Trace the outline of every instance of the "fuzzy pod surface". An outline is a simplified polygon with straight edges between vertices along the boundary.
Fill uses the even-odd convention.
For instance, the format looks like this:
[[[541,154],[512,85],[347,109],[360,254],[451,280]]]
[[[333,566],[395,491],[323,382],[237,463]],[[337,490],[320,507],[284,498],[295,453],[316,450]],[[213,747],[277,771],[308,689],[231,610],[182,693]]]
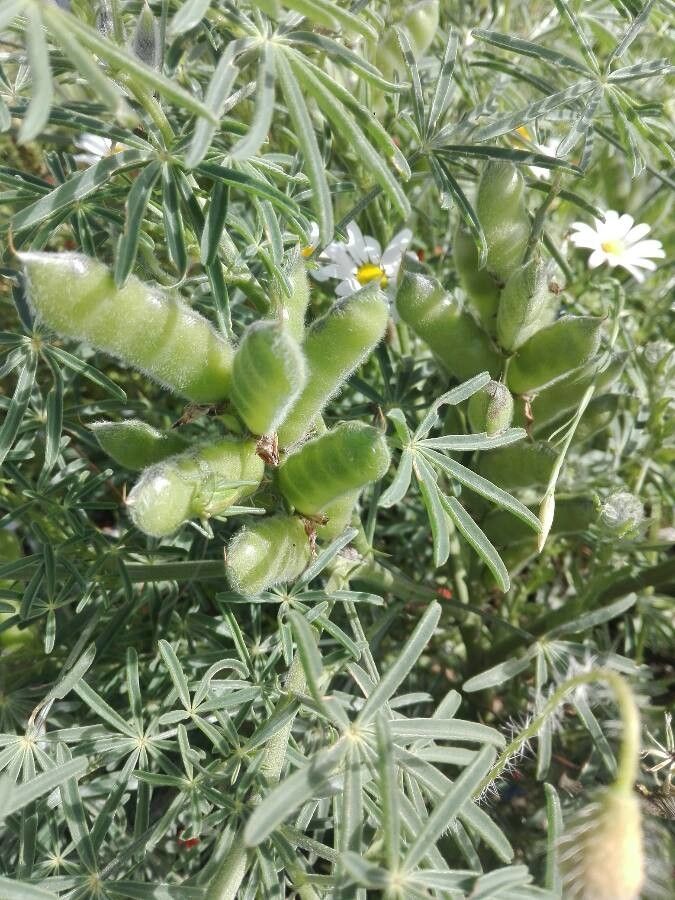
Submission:
[[[486,331],[494,337],[496,331],[496,320],[500,297],[500,287],[486,268],[479,269],[479,253],[472,237],[460,224],[456,229],[453,247],[453,257],[458,278],[470,306],[475,312]]]
[[[300,513],[310,516],[321,514],[329,504],[341,497],[383,477],[389,467],[390,455],[385,437],[377,428],[357,422],[340,423],[327,433],[307,442],[298,450],[287,458],[278,470],[278,485],[285,499]]]
[[[104,421],[95,422],[89,425],[102,449],[118,464],[132,470],[140,470],[186,450],[188,445],[185,439],[175,431],[163,432],[138,419],[131,419],[120,422]]]
[[[481,453],[478,470],[482,476],[507,490],[545,485],[548,481],[558,455],[551,445],[546,442],[530,443],[525,441]]]
[[[419,273],[405,272],[397,292],[396,303],[399,314],[403,320],[430,348],[446,371],[463,381],[486,369],[494,377],[499,375],[503,359],[492,344],[488,336],[468,312],[453,298],[448,295],[437,281]]]
[[[509,428],[513,419],[514,407],[513,397],[506,386],[500,382],[490,381],[484,388],[472,395],[468,402],[467,413],[471,427],[474,432],[485,432],[489,435],[497,434]]]
[[[528,262],[516,269],[507,281],[501,293],[496,320],[497,338],[501,346],[508,351],[515,351],[536,332],[553,321],[555,314],[554,296],[549,289],[546,267],[541,258],[532,258]]]
[[[508,372],[507,383],[512,391],[519,394],[525,393],[548,385],[572,370],[587,364],[597,353],[600,343],[602,319],[588,316],[566,316],[535,333],[517,352],[512,359]]]
[[[295,580],[302,572],[311,560],[311,546],[302,520],[297,517],[280,514],[243,527],[232,538],[226,551],[226,571],[229,583],[233,590],[246,596],[258,594],[280,583]]]
[[[476,209],[486,240],[488,249],[487,268],[500,281],[505,281],[521,263],[530,233],[530,223],[524,199],[524,179],[512,162],[491,160],[486,164],[479,182],[476,200]]]
[[[351,523],[360,493],[360,489],[348,493],[328,504],[324,507],[322,513],[327,521],[316,526],[317,537],[320,541],[329,542],[340,536]]]
[[[270,303],[273,314],[288,330],[291,335],[298,343],[302,343],[305,333],[305,321],[310,298],[310,287],[305,262],[299,254],[292,264],[288,273],[291,289],[288,295],[275,284],[270,294]]]
[[[163,461],[145,470],[127,498],[130,515],[137,528],[150,536],[159,537],[171,535],[187,520],[223,510],[255,491],[264,474],[264,464],[256,452],[256,442],[251,440],[238,440],[227,438],[216,443],[203,446]],[[254,484],[240,485],[232,484],[249,480]]]
[[[388,305],[384,294],[374,286],[370,285],[360,291],[337,302],[328,313],[313,324],[307,333],[303,347],[306,363],[306,384],[290,413],[278,432],[280,446],[289,447],[301,439],[313,426],[329,399],[336,394],[347,379],[379,342],[384,334],[388,317]]]
[[[123,288],[116,288],[111,271],[101,262],[81,254],[32,252],[18,254],[26,273],[29,301],[39,321],[62,336],[85,341],[93,346],[144,372],[150,378],[181,396],[198,403],[215,403],[227,397],[232,367],[233,347],[218,334],[207,320],[180,300],[169,296],[131,276]]]
[[[250,431],[256,435],[265,435],[274,433],[284,420],[305,385],[306,379],[306,369],[304,356],[298,343],[292,335],[281,323],[274,321],[261,321],[249,326],[243,337],[234,359],[231,386],[231,399],[237,411]]]

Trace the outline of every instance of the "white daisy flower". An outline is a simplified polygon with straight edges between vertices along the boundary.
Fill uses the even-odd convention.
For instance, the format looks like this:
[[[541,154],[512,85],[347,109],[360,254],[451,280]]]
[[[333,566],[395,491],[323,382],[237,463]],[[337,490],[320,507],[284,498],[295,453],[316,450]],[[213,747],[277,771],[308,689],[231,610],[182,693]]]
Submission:
[[[588,259],[588,266],[593,269],[606,262],[611,269],[617,266],[624,268],[641,283],[645,277],[642,269],[654,271],[657,267],[652,259],[665,258],[665,253],[661,242],[655,239],[642,240],[652,229],[645,223],[634,225],[634,218],[627,214],[619,215],[617,211],[610,210],[605,213],[605,222],[596,218],[594,227],[582,222],[573,222],[570,240],[575,246],[593,251]]]
[[[380,244],[375,238],[363,235],[358,225],[354,221],[346,227],[348,239],[346,243],[335,241],[328,245],[323,252],[322,259],[328,260],[326,264],[311,273],[316,280],[340,279],[335,292],[339,296],[347,296],[356,292],[367,284],[377,280],[382,288],[396,281],[401,262],[412,237],[412,232],[408,229],[403,230],[394,237],[383,251]]]
[[[82,152],[75,155],[75,159],[78,163],[82,163],[88,165],[92,165],[109,156],[124,149],[124,145],[118,143],[112,140],[94,134],[84,133],[75,139],[75,146]]]

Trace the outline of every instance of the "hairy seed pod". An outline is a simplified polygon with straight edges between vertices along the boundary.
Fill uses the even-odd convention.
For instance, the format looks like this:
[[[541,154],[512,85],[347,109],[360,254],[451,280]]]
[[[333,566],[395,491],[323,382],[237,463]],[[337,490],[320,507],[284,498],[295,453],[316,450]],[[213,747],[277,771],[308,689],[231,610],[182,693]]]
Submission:
[[[310,287],[305,263],[300,255],[291,265],[288,275],[291,285],[291,292],[288,296],[276,286],[270,293],[270,303],[272,314],[285,325],[288,331],[297,342],[301,344],[304,340],[305,330],[305,320],[310,298]]]
[[[344,495],[383,477],[389,467],[390,455],[385,438],[378,429],[358,422],[340,423],[325,434],[307,442],[297,451],[288,457],[278,470],[278,483],[283,496],[300,513],[310,516],[321,514],[326,506]]]
[[[507,281],[501,293],[496,322],[498,342],[507,351],[515,351],[530,337],[539,330],[552,322],[555,316],[554,294],[549,290],[546,268],[541,258],[533,258],[513,272]]]
[[[576,371],[537,394],[531,405],[531,412],[533,419],[533,432],[534,436],[543,435],[552,432],[555,423],[561,420],[564,415],[577,408],[588,387],[594,382],[596,396],[612,385],[621,374],[625,366],[627,354],[621,353],[613,357],[609,363],[601,372],[597,372],[597,360],[580,372]]]
[[[500,297],[499,286],[487,268],[479,269],[479,256],[477,248],[469,232],[464,229],[460,223],[456,231],[453,246],[453,257],[460,284],[465,293],[468,302],[486,331],[493,337],[496,333],[496,320]]]
[[[322,515],[326,518],[325,523],[317,525],[316,531],[318,539],[323,542],[329,542],[340,536],[351,523],[360,492],[356,490],[348,493],[323,507]]]
[[[301,395],[278,432],[280,447],[289,447],[301,439],[312,427],[329,399],[336,394],[352,373],[380,341],[384,333],[388,317],[388,305],[383,293],[370,285],[360,291],[337,302],[327,314],[313,324],[307,333],[303,348],[306,361],[307,380]]]
[[[506,161],[489,161],[483,171],[478,187],[476,202],[476,209],[488,246],[487,268],[500,281],[505,281],[521,263],[530,232],[530,224],[524,199],[524,179],[514,164]]]
[[[89,425],[102,449],[118,464],[128,469],[137,471],[157,463],[169,457],[180,453],[187,449],[187,441],[176,431],[163,432],[136,418],[119,422],[105,421],[95,422]]]
[[[138,529],[151,536],[160,537],[171,535],[185,522],[194,517],[204,518],[222,511],[255,491],[264,474],[264,464],[256,452],[256,441],[244,441],[228,438],[167,459],[145,470],[127,498],[131,518]],[[249,481],[253,484],[238,485],[242,481]]]
[[[551,445],[545,442],[533,443],[521,442],[482,453],[480,460],[478,470],[481,475],[506,490],[539,486],[547,484],[558,455]]]
[[[300,575],[311,560],[311,545],[302,520],[296,516],[279,515],[263,519],[244,527],[235,534],[229,543],[226,554],[226,571],[229,583],[233,590],[246,596],[257,595],[280,583],[292,581]]]
[[[563,882],[563,896],[572,900],[639,900],[645,880],[645,870],[640,801],[637,795],[626,789],[613,786],[603,791],[598,799],[580,812],[575,822],[564,833],[557,848],[559,865]]]
[[[234,349],[213,328],[207,320],[178,299],[171,298],[132,276],[123,288],[117,289],[109,269],[98,261],[80,254],[31,252],[19,254],[26,271],[29,301],[37,317],[44,325],[65,337],[82,340],[144,372],[147,376],[180,395],[198,403],[215,403],[227,397]]]
[[[396,299],[397,309],[402,319],[430,348],[445,369],[460,380],[464,380],[486,370],[495,378],[501,370],[502,359],[487,335],[469,313],[465,311],[457,301],[446,293],[437,281],[419,273],[405,272],[401,280]]]
[[[513,398],[505,385],[500,382],[490,381],[484,388],[472,395],[468,402],[467,411],[470,425],[474,432],[486,432],[489,436],[499,433],[510,427],[513,418],[514,406]]]
[[[261,321],[249,326],[234,357],[231,387],[231,399],[237,411],[250,431],[257,435],[273,434],[284,420],[305,385],[306,377],[304,356],[296,340],[281,323],[274,321]]]
[[[507,384],[514,393],[527,393],[552,383],[570,371],[586,364],[595,356],[599,348],[602,319],[588,316],[566,316],[534,334],[517,352],[511,361],[507,378]]]

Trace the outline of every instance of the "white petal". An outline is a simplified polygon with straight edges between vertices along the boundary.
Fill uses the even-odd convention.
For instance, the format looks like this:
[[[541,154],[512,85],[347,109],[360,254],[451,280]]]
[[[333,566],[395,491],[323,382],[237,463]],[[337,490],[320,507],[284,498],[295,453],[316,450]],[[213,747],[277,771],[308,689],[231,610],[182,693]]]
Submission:
[[[333,264],[329,264],[310,271],[311,276],[316,280],[322,282],[331,279],[340,277],[337,271],[337,267]]]
[[[651,231],[651,226],[646,223],[641,223],[630,230],[625,236],[625,242],[628,244],[633,244],[645,237]]]
[[[570,241],[577,247],[592,249],[599,249],[601,241],[595,231],[588,234],[577,233],[570,236]]]
[[[627,271],[639,282],[643,282],[645,277],[642,272],[638,269],[630,265],[622,264],[622,267]]]
[[[646,270],[654,271],[657,269],[657,265],[652,260],[639,257],[623,257],[619,265],[630,265],[634,267],[648,269]]]
[[[665,258],[666,254],[661,242],[655,239],[638,242],[627,248],[627,253],[630,255],[634,254],[641,256],[659,258]]]
[[[620,216],[618,223],[618,233],[623,240],[634,225],[634,221],[633,217],[628,214],[624,214]]]
[[[604,212],[605,220],[604,224],[612,226],[619,221],[619,213],[613,210],[608,210]],[[602,221],[595,219],[596,223],[603,225]]]
[[[380,243],[374,238],[366,235],[363,240],[366,257],[369,262],[375,265],[379,265],[382,252]]]
[[[383,267],[394,265],[398,266],[412,238],[412,233],[408,228],[400,232],[390,241],[381,257],[381,263]]]
[[[596,249],[590,256],[588,259],[588,264],[589,268],[593,269],[598,267],[604,262],[609,262],[609,259],[607,255],[604,251],[600,249]]]
[[[346,230],[348,238],[346,246],[346,250],[357,264],[367,261],[363,235],[357,223],[353,221],[348,224]]]
[[[336,296],[341,297],[348,296],[360,290],[360,283],[354,278],[350,278],[339,283],[336,288]]]

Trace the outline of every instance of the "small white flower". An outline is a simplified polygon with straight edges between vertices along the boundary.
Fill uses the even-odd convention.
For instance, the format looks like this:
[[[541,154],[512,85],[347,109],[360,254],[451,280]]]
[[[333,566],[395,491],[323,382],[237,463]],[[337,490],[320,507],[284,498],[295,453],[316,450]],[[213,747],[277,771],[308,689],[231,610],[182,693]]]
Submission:
[[[94,134],[84,133],[75,139],[75,146],[83,152],[76,154],[74,159],[79,163],[83,163],[87,165],[92,165],[100,161],[100,160],[124,149],[124,145],[118,143],[112,140]]]
[[[358,225],[354,221],[347,226],[347,243],[334,241],[324,249],[321,259],[328,260],[326,264],[311,273],[318,282],[337,278],[339,283],[336,289],[337,296],[347,296],[354,293],[370,282],[377,280],[382,288],[390,284],[395,283],[401,262],[412,237],[412,232],[407,228],[395,235],[383,252],[379,243],[375,238],[363,235]]]
[[[637,280],[642,282],[645,276],[641,269],[654,271],[657,267],[653,259],[664,258],[665,254],[661,242],[655,239],[642,240],[652,229],[645,223],[634,225],[634,218],[627,214],[619,215],[617,211],[610,210],[605,213],[605,222],[595,218],[595,227],[581,222],[573,222],[570,240],[575,246],[593,250],[587,262],[591,270],[606,262],[612,268],[619,266],[625,269]]]
[[[550,139],[543,144],[535,147],[536,152],[551,157],[556,157],[559,143],[559,139]],[[533,176],[541,180],[548,180],[551,176],[551,169],[533,165],[528,167]]]

